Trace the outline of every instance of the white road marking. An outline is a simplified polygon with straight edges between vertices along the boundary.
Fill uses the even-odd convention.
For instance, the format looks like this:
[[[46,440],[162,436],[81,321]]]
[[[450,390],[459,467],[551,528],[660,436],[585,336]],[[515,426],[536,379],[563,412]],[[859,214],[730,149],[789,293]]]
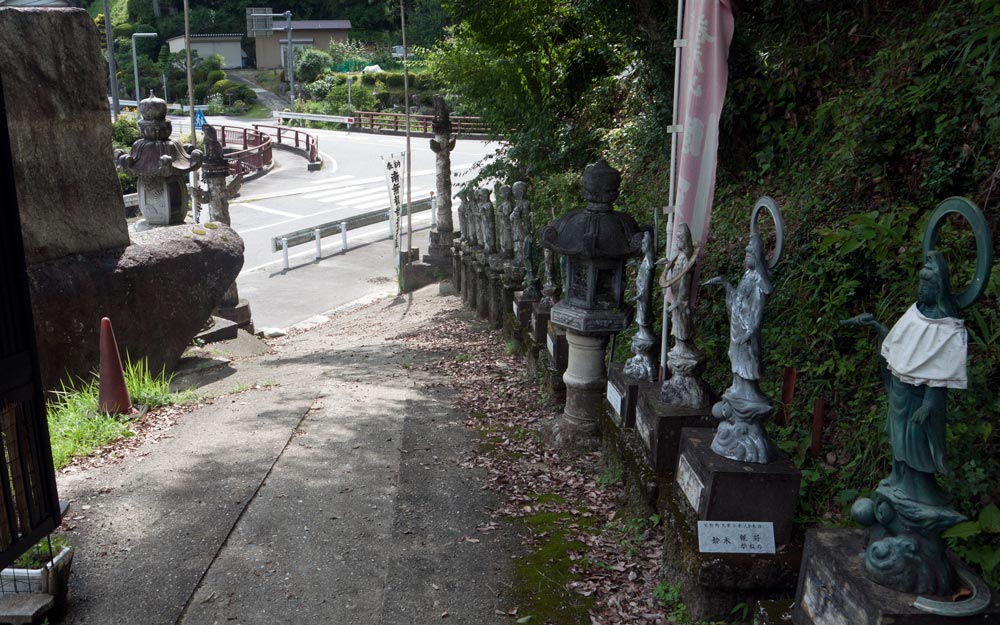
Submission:
[[[278,210],[246,202],[240,203],[240,205],[262,212],[295,219],[299,219],[305,217],[302,215]]]

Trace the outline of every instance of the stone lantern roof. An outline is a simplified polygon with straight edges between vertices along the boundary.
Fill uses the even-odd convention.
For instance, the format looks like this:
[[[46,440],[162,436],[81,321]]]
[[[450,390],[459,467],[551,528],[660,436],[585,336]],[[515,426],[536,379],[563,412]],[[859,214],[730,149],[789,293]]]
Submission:
[[[601,159],[587,167],[583,175],[584,198],[588,203],[586,208],[573,211],[555,220],[541,230],[540,235],[542,245],[561,254],[586,258],[623,259],[633,257],[640,251],[642,230],[630,215],[614,211],[612,204],[618,197],[621,177],[618,171],[610,167],[605,159]]]
[[[189,154],[178,141],[170,139],[173,124],[166,119],[167,103],[151,94],[150,97],[141,101],[138,108],[141,116],[139,123],[140,137],[132,146],[131,151],[127,154],[120,150],[116,152],[116,162],[120,170],[138,176],[164,176],[184,175],[202,165],[202,151],[193,149]]]

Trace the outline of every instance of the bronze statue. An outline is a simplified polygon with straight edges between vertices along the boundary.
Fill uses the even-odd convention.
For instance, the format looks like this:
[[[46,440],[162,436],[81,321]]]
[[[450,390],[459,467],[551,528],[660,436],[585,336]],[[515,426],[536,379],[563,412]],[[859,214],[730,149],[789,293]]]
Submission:
[[[970,306],[983,293],[992,263],[992,246],[986,221],[977,207],[963,198],[952,198],[941,204],[932,216],[924,242],[925,263],[920,272],[916,301],[890,330],[867,312],[845,321],[841,325],[873,327],[877,332],[882,376],[888,393],[885,430],[892,444],[893,460],[889,476],[879,483],[872,498],[859,499],[851,509],[854,520],[866,527],[865,574],[875,582],[902,592],[941,595],[953,594],[959,584],[956,572],[949,562],[941,532],[966,519],[951,507],[949,495],[937,481],[936,474],[947,472],[946,457],[947,390],[966,388],[967,337],[964,323],[958,316],[961,309]],[[978,253],[976,275],[967,290],[957,295],[952,291],[947,262],[941,253],[933,249],[941,223],[948,213],[960,213],[975,229]],[[952,603],[920,599],[915,605],[933,613],[954,615],[965,614]],[[978,580],[965,579],[975,589]]]

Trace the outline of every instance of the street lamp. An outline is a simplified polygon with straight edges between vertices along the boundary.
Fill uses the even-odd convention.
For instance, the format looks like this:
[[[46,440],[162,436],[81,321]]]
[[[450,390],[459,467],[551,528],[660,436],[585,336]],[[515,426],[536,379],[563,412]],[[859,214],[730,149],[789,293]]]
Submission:
[[[136,105],[138,108],[138,104],[141,98],[139,87],[139,80],[136,50],[136,37],[158,37],[157,33],[134,33],[132,36],[132,58],[134,74],[134,81],[136,98]]]

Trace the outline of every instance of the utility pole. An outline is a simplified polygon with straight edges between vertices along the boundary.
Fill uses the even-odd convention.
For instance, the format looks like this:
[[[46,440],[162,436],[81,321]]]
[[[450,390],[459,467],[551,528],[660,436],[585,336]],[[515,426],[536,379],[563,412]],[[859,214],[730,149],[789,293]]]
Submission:
[[[132,36],[132,58],[134,74],[134,82],[136,105],[138,111],[138,105],[141,98],[139,83],[139,78],[136,48],[136,39],[140,37],[157,37],[157,33],[134,33]]]
[[[109,0],[103,0],[105,18],[104,23],[106,34],[109,74],[109,81],[112,99],[112,105],[111,109],[112,117],[112,121],[116,121],[120,110],[120,106],[118,92],[117,73],[114,55],[114,45],[110,11],[110,5]]]
[[[288,69],[289,91],[291,107],[294,112],[295,109],[294,76],[294,58],[292,36],[292,30],[291,19],[292,15],[291,11],[287,11],[283,14],[286,18],[288,59],[287,65]]]
[[[412,207],[411,166],[410,106],[408,88],[408,61],[406,41],[406,33],[405,10],[403,0],[400,0],[401,28],[403,52],[404,80],[404,104],[406,131],[406,179],[407,201],[407,259],[412,248]]]
[[[185,38],[188,96],[190,111],[190,122],[191,142],[193,146],[197,146],[197,135],[195,127],[195,103],[193,87],[193,75],[190,32],[189,13],[189,0],[184,0],[183,4],[184,14]],[[199,188],[200,184],[198,170],[196,169],[190,172],[190,187]],[[200,205],[192,193],[191,201],[192,203],[192,210],[196,223],[198,220]]]

